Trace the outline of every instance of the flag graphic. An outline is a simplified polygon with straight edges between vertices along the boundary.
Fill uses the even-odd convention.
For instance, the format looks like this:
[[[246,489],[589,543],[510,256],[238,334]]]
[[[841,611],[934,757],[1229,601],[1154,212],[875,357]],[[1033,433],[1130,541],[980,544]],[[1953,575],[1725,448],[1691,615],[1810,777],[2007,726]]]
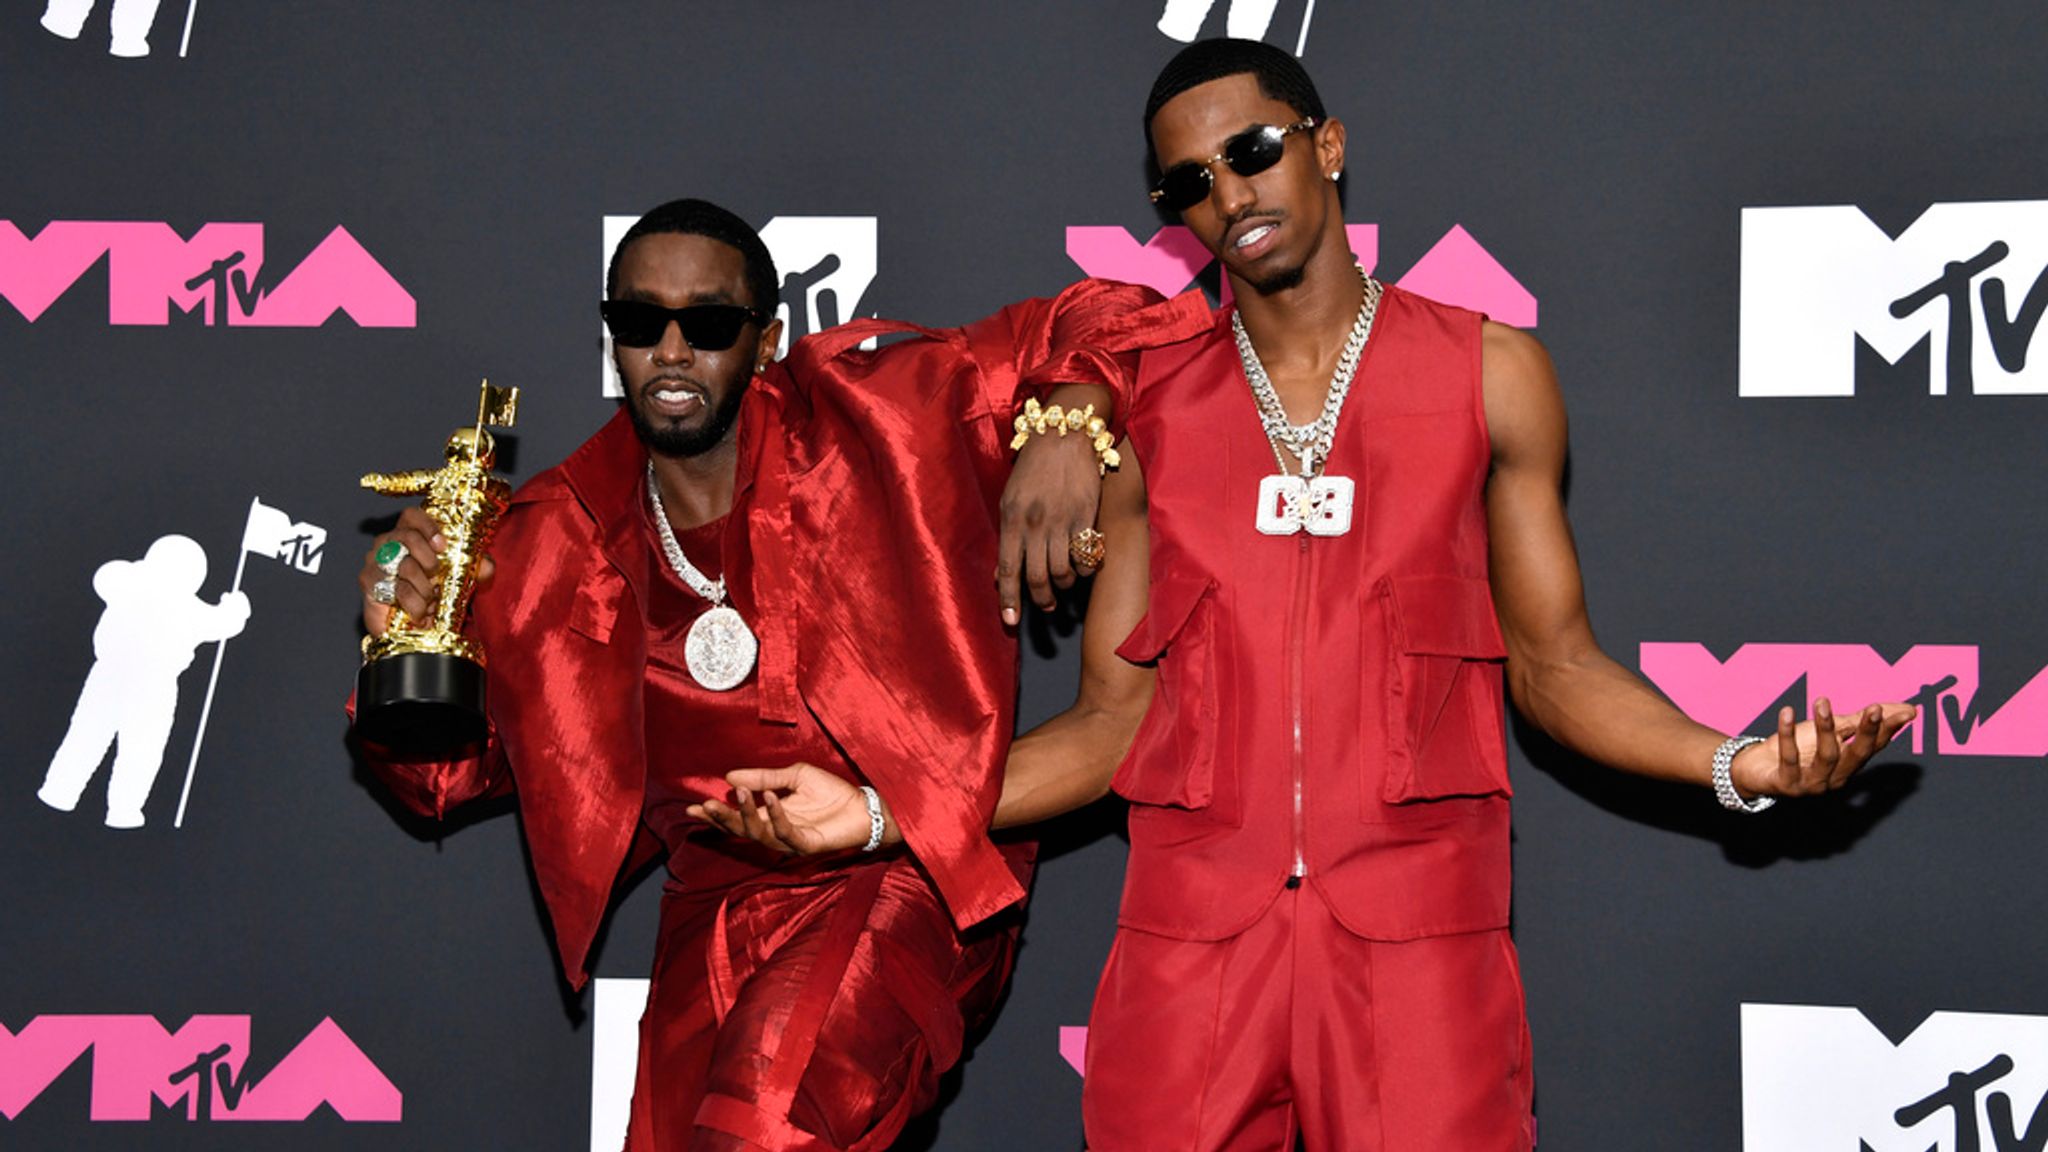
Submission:
[[[252,503],[245,529],[242,546],[243,551],[279,560],[307,574],[318,574],[327,534],[325,529],[311,524],[294,522],[286,512],[265,504],[258,497]]]
[[[326,529],[307,523],[294,522],[284,511],[266,504],[258,497],[251,500],[231,590],[240,591],[248,555],[254,554],[278,560],[306,574],[318,574],[327,536]],[[217,688],[226,645],[224,640],[217,646],[204,701],[173,826],[182,828],[199,757]]]

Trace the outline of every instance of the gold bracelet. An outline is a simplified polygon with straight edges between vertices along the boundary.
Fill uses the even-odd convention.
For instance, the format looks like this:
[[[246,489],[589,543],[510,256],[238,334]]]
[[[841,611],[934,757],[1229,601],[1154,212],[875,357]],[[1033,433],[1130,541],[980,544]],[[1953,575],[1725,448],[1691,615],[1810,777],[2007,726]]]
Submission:
[[[1064,438],[1070,431],[1083,434],[1089,438],[1098,461],[1098,474],[1120,466],[1121,458],[1114,446],[1115,441],[1104,420],[1095,415],[1094,405],[1090,404],[1079,410],[1067,410],[1056,404],[1041,406],[1036,399],[1027,399],[1023,410],[1013,421],[1015,435],[1010,444],[1012,450],[1021,449],[1033,434],[1042,435],[1054,432]]]

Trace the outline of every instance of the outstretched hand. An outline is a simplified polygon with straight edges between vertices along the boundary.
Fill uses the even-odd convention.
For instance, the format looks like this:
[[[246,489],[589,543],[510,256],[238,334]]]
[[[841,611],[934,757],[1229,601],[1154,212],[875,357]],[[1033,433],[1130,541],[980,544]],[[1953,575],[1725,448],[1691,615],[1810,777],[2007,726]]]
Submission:
[[[687,807],[689,815],[728,832],[782,852],[807,855],[861,848],[868,842],[871,830],[865,797],[855,783],[805,762],[782,768],[742,769],[729,772],[725,778],[733,790],[733,803],[712,799]]]
[[[1916,718],[1917,708],[1903,703],[1872,704],[1847,717],[1836,717],[1827,698],[1816,699],[1811,720],[1795,723],[1795,711],[1789,706],[1780,709],[1775,735],[1742,751],[1731,765],[1731,778],[1742,796],[1794,797],[1819,794],[1838,788],[1886,746],[1902,727]]]

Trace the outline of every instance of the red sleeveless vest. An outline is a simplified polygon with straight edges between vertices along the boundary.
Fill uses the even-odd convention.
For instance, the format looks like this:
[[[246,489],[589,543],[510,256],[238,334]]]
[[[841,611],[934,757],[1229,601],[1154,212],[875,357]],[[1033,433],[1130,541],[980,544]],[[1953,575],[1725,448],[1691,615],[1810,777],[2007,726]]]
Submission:
[[[1505,758],[1501,638],[1490,593],[1484,491],[1491,456],[1481,397],[1481,316],[1388,287],[1337,428],[1326,474],[1356,481],[1353,527],[1344,536],[1264,536],[1255,529],[1259,481],[1277,470],[1223,310],[1207,334],[1145,355],[1129,431],[1147,480],[1151,547],[1149,611],[1118,651],[1133,662],[1156,662],[1159,688],[1112,787],[1131,802],[1129,859],[1120,924],[1193,941],[1222,939],[1253,923],[1285,885],[1306,883],[1346,927],[1365,938],[1392,941],[1506,927],[1510,898],[1509,787]]]

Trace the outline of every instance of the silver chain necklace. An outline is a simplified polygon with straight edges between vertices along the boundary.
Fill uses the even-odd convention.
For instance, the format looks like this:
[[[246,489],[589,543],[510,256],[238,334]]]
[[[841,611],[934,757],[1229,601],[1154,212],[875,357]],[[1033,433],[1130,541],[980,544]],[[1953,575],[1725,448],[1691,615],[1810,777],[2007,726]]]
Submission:
[[[1330,459],[1336,426],[1370,334],[1382,293],[1381,285],[1359,268],[1364,290],[1361,304],[1329,385],[1319,417],[1307,425],[1294,425],[1288,416],[1242,322],[1240,313],[1232,313],[1232,326],[1237,349],[1279,472],[1261,480],[1255,526],[1262,534],[1284,536],[1306,531],[1312,535],[1331,536],[1346,534],[1352,525],[1355,483],[1350,477],[1322,475],[1321,468]],[[1289,451],[1298,459],[1298,472],[1291,474],[1287,459]]]
[[[725,604],[726,590],[725,579],[710,580],[685,556],[666,514],[651,459],[646,474],[647,490],[663,552],[671,569],[694,592],[712,605],[692,623],[685,640],[685,661],[692,678],[705,688],[724,692],[742,683],[754,667],[759,644],[738,611]]]
[[[1314,476],[1318,464],[1327,461],[1334,439],[1334,432],[1363,351],[1369,339],[1381,293],[1381,284],[1358,268],[1364,287],[1363,299],[1327,391],[1322,409],[1316,421],[1301,425],[1292,424],[1237,312],[1232,313],[1232,326],[1237,348],[1256,402],[1262,424],[1283,474],[1289,469],[1282,447],[1299,458],[1300,476]]]

